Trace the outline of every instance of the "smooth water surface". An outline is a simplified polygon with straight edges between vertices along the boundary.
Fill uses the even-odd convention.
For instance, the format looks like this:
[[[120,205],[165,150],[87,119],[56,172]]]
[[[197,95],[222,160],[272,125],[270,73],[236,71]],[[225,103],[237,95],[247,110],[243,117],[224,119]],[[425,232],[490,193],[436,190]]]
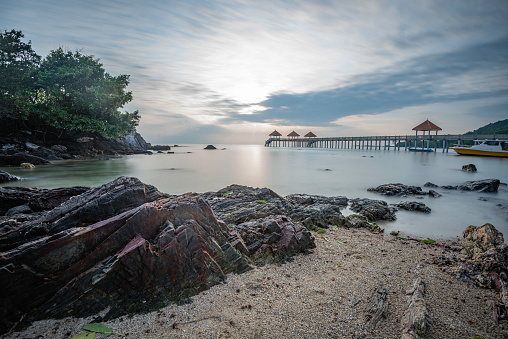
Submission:
[[[31,171],[13,167],[1,169],[27,179],[15,185],[50,188],[79,185],[97,186],[121,176],[132,176],[140,178],[143,182],[155,185],[161,191],[172,194],[215,191],[234,183],[256,187],[268,187],[282,196],[293,193],[301,193],[360,198],[382,199],[390,203],[396,203],[402,200],[422,201],[433,210],[431,214],[402,211],[397,212],[397,221],[379,223],[386,231],[399,230],[410,235],[440,238],[453,238],[459,236],[468,225],[479,225],[490,222],[508,238],[508,189],[506,185],[501,185],[498,193],[483,193],[434,189],[444,195],[440,198],[388,197],[369,192],[367,188],[389,183],[399,183],[420,186],[425,190],[424,183],[430,182],[440,185],[458,185],[467,181],[496,178],[508,183],[508,159],[458,156],[455,152],[441,153],[412,152],[388,150],[363,150],[268,148],[258,145],[215,145],[218,150],[204,150],[204,144],[173,148],[174,154],[133,155],[107,160],[65,161],[54,161],[54,165],[38,166]],[[461,171],[462,165],[474,163],[479,170],[475,174]],[[14,185],[10,183],[2,186]]]

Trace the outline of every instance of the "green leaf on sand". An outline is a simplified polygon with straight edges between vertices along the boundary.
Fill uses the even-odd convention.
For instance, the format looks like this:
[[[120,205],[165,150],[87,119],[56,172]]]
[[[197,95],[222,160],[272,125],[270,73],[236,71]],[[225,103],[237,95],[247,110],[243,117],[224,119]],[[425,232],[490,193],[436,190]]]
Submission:
[[[225,193],[221,196],[225,197],[232,194],[233,192],[234,191],[229,191]]]
[[[340,241],[336,241],[341,245],[346,246],[346,244]]]
[[[258,200],[257,202],[260,203],[265,204],[268,203],[264,200]]]
[[[85,325],[84,324],[83,329],[88,331],[100,333],[104,333],[103,338],[105,338],[109,336],[114,333],[115,334],[123,336],[125,335],[120,333],[115,332],[111,329],[103,324],[99,323],[90,323],[92,324]]]
[[[326,230],[322,229],[321,229],[317,231],[318,234],[322,233],[326,233]]]
[[[321,234],[321,237],[326,241],[330,241],[328,239]]]
[[[408,240],[408,239],[403,237],[397,236],[398,239],[404,240]]]
[[[82,333],[74,336],[69,339],[95,339],[95,332],[89,332],[87,333]]]
[[[428,244],[436,244],[436,241],[429,239],[420,239],[421,242]]]

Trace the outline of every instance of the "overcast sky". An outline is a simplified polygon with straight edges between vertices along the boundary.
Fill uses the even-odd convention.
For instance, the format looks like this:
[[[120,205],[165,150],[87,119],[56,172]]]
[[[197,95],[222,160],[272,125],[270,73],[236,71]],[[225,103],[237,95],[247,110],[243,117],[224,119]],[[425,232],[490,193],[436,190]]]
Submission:
[[[36,52],[43,57],[60,46],[99,58],[108,72],[114,75],[129,73],[134,100],[124,108],[129,111],[139,110],[143,118],[138,129],[147,141],[155,143],[244,143],[261,144],[275,128],[284,135],[294,130],[303,135],[311,130],[319,136],[405,135],[414,133],[410,130],[427,118],[442,128],[444,134],[468,132],[488,123],[508,118],[508,1],[430,0],[347,1],[343,0],[236,0],[214,1],[184,0],[180,1],[132,0],[0,0],[0,30],[22,30]]]

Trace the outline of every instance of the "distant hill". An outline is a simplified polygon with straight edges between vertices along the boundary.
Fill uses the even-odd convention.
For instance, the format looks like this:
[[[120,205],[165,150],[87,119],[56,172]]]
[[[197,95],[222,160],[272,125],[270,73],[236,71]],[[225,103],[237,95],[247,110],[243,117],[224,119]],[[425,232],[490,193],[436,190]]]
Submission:
[[[491,123],[475,130],[475,131],[465,133],[466,135],[475,134],[508,134],[508,119],[506,119],[493,123]]]

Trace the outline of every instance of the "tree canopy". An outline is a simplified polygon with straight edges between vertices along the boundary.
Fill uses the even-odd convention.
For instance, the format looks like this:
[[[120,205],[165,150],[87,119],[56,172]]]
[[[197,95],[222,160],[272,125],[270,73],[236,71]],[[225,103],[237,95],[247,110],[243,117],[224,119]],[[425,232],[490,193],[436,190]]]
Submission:
[[[129,75],[113,76],[106,72],[99,60],[92,55],[85,55],[80,52],[65,51],[61,48],[51,51],[47,57],[42,60],[31,48],[31,43],[26,44],[21,41],[23,35],[21,31],[0,32],[0,91],[1,107],[3,115],[23,123],[26,127],[45,134],[49,132],[59,136],[79,132],[87,132],[98,133],[104,136],[117,137],[131,133],[138,124],[140,117],[138,111],[131,113],[118,110],[132,100],[132,93],[125,90],[129,83]]]

